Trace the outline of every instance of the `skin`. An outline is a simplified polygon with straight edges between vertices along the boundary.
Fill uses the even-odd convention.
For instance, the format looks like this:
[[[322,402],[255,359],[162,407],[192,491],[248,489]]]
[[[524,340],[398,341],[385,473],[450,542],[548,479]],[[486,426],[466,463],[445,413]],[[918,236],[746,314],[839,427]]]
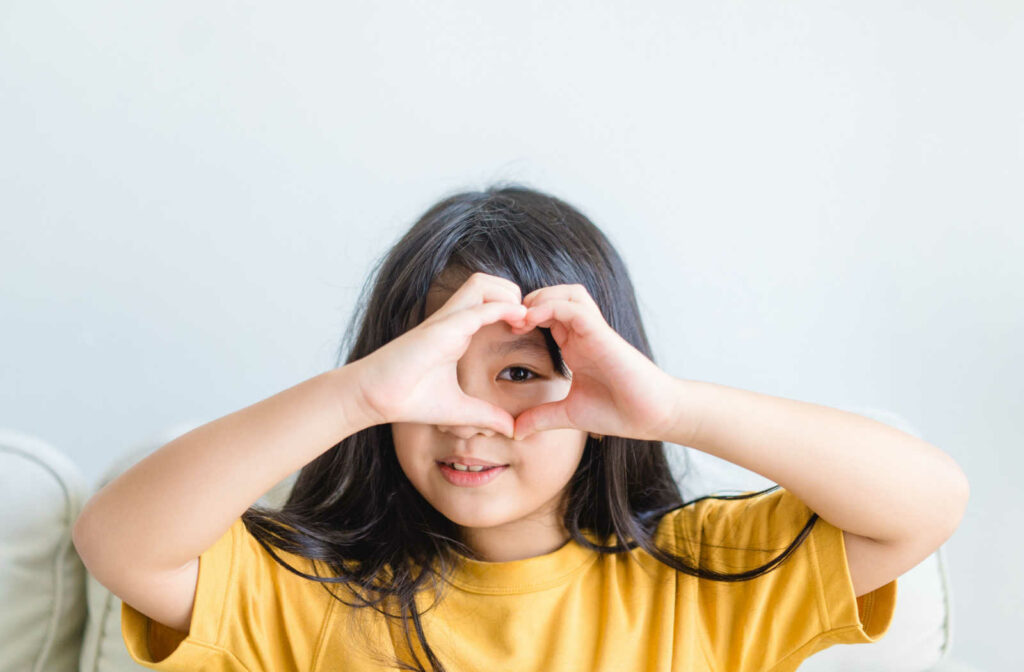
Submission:
[[[393,421],[391,427],[397,458],[408,479],[430,504],[460,527],[464,542],[488,562],[512,561],[550,553],[564,545],[570,538],[561,521],[568,490],[567,485],[582,457],[588,433],[571,427],[539,431],[522,440],[514,440],[485,427],[470,425],[442,425]],[[534,350],[521,349],[501,356],[491,353],[490,346],[524,336],[523,330],[516,331],[504,321],[484,326],[473,335],[469,347],[457,363],[457,379],[464,392],[506,410],[513,417],[532,407],[566,398],[572,383],[556,371],[539,330],[534,328],[524,335],[539,347]],[[460,487],[445,481],[436,460],[454,453],[461,453],[510,466],[494,480],[480,487]],[[464,278],[447,272],[436,281],[427,297],[426,312],[428,316],[444,304]]]
[[[522,318],[499,328],[515,334],[526,334],[547,326],[572,374],[571,387],[562,399],[498,413],[514,415],[512,455],[523,457],[523,472],[535,462],[515,450],[557,430],[576,430],[582,444],[583,432],[669,442],[700,450],[765,476],[786,489],[832,525],[842,529],[854,591],[858,597],[888,583],[922,561],[948,539],[961,520],[970,491],[964,473],[947,454],[923,440],[857,414],[700,381],[678,379],[663,371],[611,329],[585,287],[577,283],[538,288],[520,299],[526,311]],[[467,380],[477,394],[490,394],[494,389],[480,381],[490,381],[471,366]],[[492,550],[509,551],[498,538],[485,540]],[[483,443],[495,436],[470,436],[489,449],[498,444]],[[520,489],[525,493],[536,484],[523,477]],[[564,453],[557,450],[551,452],[557,469]],[[472,533],[488,532],[489,528],[470,527]],[[527,545],[533,540],[521,534],[518,538]],[[499,559],[526,557],[512,553]],[[471,509],[470,516],[487,516]],[[473,411],[485,415],[485,407]]]

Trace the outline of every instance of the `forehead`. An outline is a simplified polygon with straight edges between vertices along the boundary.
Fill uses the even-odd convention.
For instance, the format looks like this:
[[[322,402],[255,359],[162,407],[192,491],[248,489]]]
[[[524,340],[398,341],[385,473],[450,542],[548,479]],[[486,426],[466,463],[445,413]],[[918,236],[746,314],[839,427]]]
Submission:
[[[432,285],[427,294],[425,303],[424,316],[426,317],[430,315],[442,306],[454,292],[449,289],[438,287]]]
[[[453,266],[445,269],[433,280],[428,290],[425,303],[425,316],[428,316],[443,305],[452,294],[468,279],[472,272],[461,267]]]

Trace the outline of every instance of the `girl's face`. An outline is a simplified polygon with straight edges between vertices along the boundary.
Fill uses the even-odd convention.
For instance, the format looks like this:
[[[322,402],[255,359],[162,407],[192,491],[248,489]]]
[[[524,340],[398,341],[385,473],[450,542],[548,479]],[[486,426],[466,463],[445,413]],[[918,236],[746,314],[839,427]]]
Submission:
[[[553,551],[569,538],[561,522],[567,484],[580,462],[588,434],[575,428],[540,431],[518,442],[484,427],[465,425],[456,426],[413,423],[391,423],[397,459],[410,482],[434,508],[463,529],[463,541],[489,561],[502,561],[531,557]],[[515,335],[504,321],[483,326],[472,338],[469,347],[457,364],[457,378],[463,392],[507,410],[514,418],[529,407],[565,398],[572,382],[556,372],[541,332],[537,329],[525,335]],[[456,485],[446,480],[437,461],[454,455],[474,458],[509,466],[487,483],[473,487]],[[427,296],[426,315],[440,308],[452,292],[435,284]],[[521,347],[500,352],[497,346],[522,339]]]

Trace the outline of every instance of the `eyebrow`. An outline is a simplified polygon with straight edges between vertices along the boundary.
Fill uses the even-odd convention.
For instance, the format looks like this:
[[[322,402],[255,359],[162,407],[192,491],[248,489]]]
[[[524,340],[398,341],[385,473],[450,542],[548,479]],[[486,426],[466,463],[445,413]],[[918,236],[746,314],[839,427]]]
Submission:
[[[549,356],[550,354],[546,343],[542,343],[529,336],[523,336],[516,339],[492,344],[490,349],[492,353],[498,356],[505,356],[514,352],[523,351]]]

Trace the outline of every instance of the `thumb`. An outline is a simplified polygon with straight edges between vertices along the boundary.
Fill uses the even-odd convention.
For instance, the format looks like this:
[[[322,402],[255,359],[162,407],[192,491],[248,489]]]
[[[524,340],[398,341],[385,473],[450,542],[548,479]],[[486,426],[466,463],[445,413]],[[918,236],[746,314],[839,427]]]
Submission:
[[[536,432],[557,428],[568,428],[576,426],[569,419],[566,411],[567,405],[564,400],[539,405],[528,409],[515,418],[514,440],[522,439]]]
[[[464,394],[456,417],[457,423],[489,428],[503,435],[512,438],[514,429],[514,418],[506,411],[481,399]]]

